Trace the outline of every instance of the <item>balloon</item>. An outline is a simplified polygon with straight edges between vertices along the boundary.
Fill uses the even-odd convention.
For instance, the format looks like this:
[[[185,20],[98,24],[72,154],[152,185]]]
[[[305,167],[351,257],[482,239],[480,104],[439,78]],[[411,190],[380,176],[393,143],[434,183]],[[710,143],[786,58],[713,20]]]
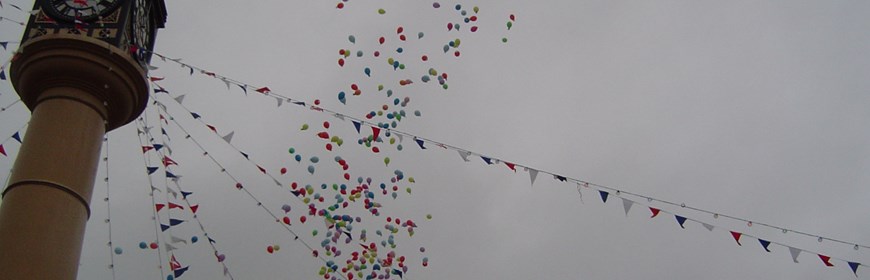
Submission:
[[[310,165],[309,165],[307,169],[309,173],[313,174],[315,171],[315,170],[314,166]]]
[[[454,54],[455,57],[459,57],[460,56],[460,52],[459,51],[455,51]]]
[[[426,216],[427,220],[431,220],[432,219],[432,215],[431,214],[427,214]]]
[[[380,54],[379,51],[376,51],[373,53],[374,57],[379,57]]]
[[[286,213],[291,211],[292,209],[291,205],[285,204],[282,206],[282,210]]]
[[[386,12],[385,10],[381,8],[381,9],[378,10],[378,13],[382,15],[386,13]]]
[[[387,90],[387,95],[388,97],[392,96],[393,92],[392,90]]]
[[[275,251],[276,251],[280,250],[280,246],[278,245],[274,245],[273,247]]]
[[[152,249],[156,249],[158,248],[158,244],[156,242],[152,242],[150,245],[151,250]]]
[[[118,255],[121,255],[123,253],[123,249],[120,247],[115,247],[114,249],[114,253]]]
[[[474,6],[473,9],[474,13],[478,13],[479,12],[479,8],[478,6]]]
[[[338,64],[343,67],[345,63],[344,59],[340,58],[338,61]]]
[[[421,117],[421,112],[419,110],[415,110],[414,115],[419,117],[420,115]]]
[[[191,239],[191,242],[194,243],[198,242],[198,238],[197,236],[193,236]]]
[[[297,155],[296,154],[295,159],[297,162],[301,162],[302,159],[301,155]]]
[[[444,54],[445,53],[447,53],[449,51],[450,47],[450,45],[449,44],[445,44],[443,47]]]
[[[440,4],[441,3],[435,2],[431,5],[433,5],[433,8],[440,8]]]
[[[371,77],[371,69],[367,67],[364,69],[364,73],[369,77]]]
[[[354,35],[350,35],[348,38],[348,39],[351,43],[355,43],[356,40]]]
[[[457,4],[455,7],[455,9],[458,10],[456,11],[461,10],[461,4]]]
[[[515,21],[515,15],[513,14],[512,13],[509,17],[511,21]]]
[[[390,162],[390,158],[389,157],[385,157],[384,160],[385,165],[386,165],[388,166]]]
[[[391,57],[387,59],[387,61],[389,65],[393,65],[395,62],[395,60]]]
[[[174,275],[167,275],[167,280],[174,280]]]
[[[453,28],[453,23],[448,23],[447,26],[448,31],[451,31]]]
[[[420,247],[419,250],[421,253],[425,253],[426,249],[424,247]]]
[[[422,32],[418,32],[418,39],[420,39],[424,37],[424,33]]]
[[[399,36],[399,39],[402,41],[406,41],[406,36],[403,34]]]
[[[312,232],[312,236],[317,236],[319,232],[317,231],[319,230],[314,229]]]
[[[428,73],[430,74],[428,75],[434,76],[438,75],[437,69],[436,71],[434,68],[430,68]]]
[[[281,175],[282,173],[282,175],[287,173],[287,169],[285,168],[281,168],[280,173]]]
[[[454,47],[458,48],[459,47],[461,43],[460,38],[459,40],[458,38],[454,40]]]
[[[315,156],[314,156],[310,158],[310,161],[313,163],[318,163],[319,161],[319,157]]]
[[[295,153],[295,148],[292,147],[288,149],[288,152],[291,154]]]
[[[223,262],[225,260],[226,256],[224,254],[221,254],[217,255],[217,258],[219,262]]]
[[[479,29],[478,28],[477,26],[472,26],[470,30],[472,31],[470,32],[475,32]]]
[[[403,64],[399,64],[399,69],[404,70],[405,69],[405,65]]]
[[[358,50],[356,54],[357,56],[358,57],[362,57],[364,53],[362,52],[364,51],[359,50],[359,52]]]
[[[408,181],[411,183],[415,183],[415,179],[413,177],[409,177]]]
[[[392,193],[392,198],[395,199],[397,198],[397,193],[395,192]]]
[[[502,40],[503,43],[507,43],[508,41],[509,40],[505,37],[503,37]]]
[[[428,61],[428,56],[424,55],[421,57],[422,61]]]
[[[401,47],[397,48],[396,51],[397,53],[401,53],[403,52],[403,48]]]
[[[149,245],[145,242],[140,242],[139,244],[139,248],[142,249],[146,249],[148,246]]]
[[[341,2],[337,4],[336,8],[338,9],[342,9],[344,7],[344,3],[341,3]]]
[[[382,44],[386,43],[385,42],[385,38],[384,37],[380,37],[379,39],[379,43]]]
[[[268,253],[272,254],[274,251],[274,250],[273,246],[268,246],[266,249]]]
[[[399,34],[403,33],[404,30],[402,26],[399,26],[397,29],[397,34]]]
[[[425,75],[421,77],[422,82],[426,83],[430,81],[430,80],[429,76],[425,76]]]
[[[513,24],[512,23],[511,21],[510,21],[506,23],[507,29],[509,30],[511,29]]]
[[[307,124],[303,124],[301,128],[302,131],[304,131],[308,129],[309,127],[309,125]]]

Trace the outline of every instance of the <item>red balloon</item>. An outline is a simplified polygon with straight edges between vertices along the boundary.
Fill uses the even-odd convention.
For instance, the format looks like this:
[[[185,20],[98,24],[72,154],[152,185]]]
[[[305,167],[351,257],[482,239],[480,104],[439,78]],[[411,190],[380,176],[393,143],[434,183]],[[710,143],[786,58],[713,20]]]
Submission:
[[[342,67],[344,66],[345,62],[343,58],[341,58],[338,60],[338,64]]]
[[[319,99],[315,99],[314,101],[315,105],[320,105],[320,100]]]
[[[272,252],[273,254],[274,250],[273,246],[268,246],[266,250],[267,250],[267,252],[271,254]]]
[[[424,55],[423,55],[421,59],[423,60],[421,61],[428,61],[428,56]]]
[[[281,168],[280,172],[282,175],[287,173],[287,168]]]
[[[377,147],[373,147],[372,150],[374,153],[379,153],[379,148]]]
[[[472,26],[470,30],[472,31],[470,32],[475,32],[479,29],[478,28],[477,26]]]
[[[379,51],[375,51],[374,53],[374,57],[379,57],[380,54]]]
[[[237,183],[236,186],[237,189],[242,189],[243,187],[241,183]]]
[[[452,30],[453,28],[453,23],[448,23],[447,25],[448,31]]]
[[[441,74],[441,75],[443,79],[447,79],[448,78],[448,74],[445,72]]]
[[[341,3],[341,2],[337,4],[336,8],[338,9],[342,9],[344,7],[344,3]]]
[[[344,176],[344,177],[346,180],[350,180],[350,175],[349,173],[345,173]]]
[[[328,129],[330,125],[328,121],[325,121],[323,124],[324,128]]]
[[[352,90],[357,90],[359,89],[357,85],[356,84],[352,84],[351,87]]]
[[[325,150],[332,151],[333,147],[331,143],[327,143],[325,148],[327,149]]]
[[[151,250],[152,249],[156,249],[158,248],[158,244],[156,242],[152,242],[150,245]]]
[[[326,132],[321,132],[317,134],[318,136],[319,137],[323,139],[327,139],[329,138],[329,134]]]
[[[509,17],[511,21],[515,21],[515,15],[513,14],[512,13]]]
[[[300,222],[303,223],[305,223],[307,221],[307,217],[305,216],[301,216],[300,218]]]
[[[382,44],[386,43],[385,42],[385,38],[384,37],[380,37],[379,39],[379,43]]]
[[[406,37],[403,33],[402,35],[399,36],[401,37],[399,37],[401,41],[406,41]]]
[[[399,26],[397,30],[397,34],[401,34],[404,30],[403,27]]]
[[[340,49],[339,52],[340,55],[344,55],[345,54],[345,50],[344,49]]]
[[[470,19],[470,21],[477,21],[477,16],[471,16]]]
[[[284,223],[288,225],[292,224],[291,223],[291,221],[289,217],[284,217],[283,220]]]
[[[460,56],[460,52],[459,51],[455,51],[454,54],[455,57],[459,57]]]

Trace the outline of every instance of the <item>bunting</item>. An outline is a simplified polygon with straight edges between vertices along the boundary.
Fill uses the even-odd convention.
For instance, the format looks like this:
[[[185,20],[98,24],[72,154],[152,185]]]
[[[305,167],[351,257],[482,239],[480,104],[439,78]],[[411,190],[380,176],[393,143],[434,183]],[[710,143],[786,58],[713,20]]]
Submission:
[[[649,207],[649,208],[652,213],[651,217],[649,218],[653,218],[655,217],[660,213],[660,209],[655,208],[651,207]]]
[[[623,198],[622,198],[625,215],[628,216],[629,211],[633,205],[634,202],[630,200]]]
[[[4,156],[8,156],[6,152],[4,146],[3,148],[3,144],[0,144],[0,154],[2,154]]]
[[[739,246],[742,246],[740,239],[742,235],[743,234],[738,232],[732,231],[730,231],[730,232],[732,236],[735,240]]]
[[[678,216],[680,215],[675,215],[675,219],[676,219],[679,225],[682,229],[685,229],[685,227],[684,225],[687,219],[686,217]]]
[[[759,242],[763,248],[766,252],[771,252],[769,248],[768,248],[771,243],[771,242],[762,239],[758,239]]]
[[[600,190],[599,192],[601,199],[603,203],[606,203],[609,196],[609,193],[605,191]]]
[[[530,177],[531,185],[533,186],[539,171],[534,169],[529,169],[529,172],[528,170]]]
[[[17,142],[22,143],[22,140],[21,140],[19,132],[15,132],[12,137],[12,138],[16,140]]]
[[[825,255],[819,254],[818,255],[819,257],[824,264],[829,267],[833,267],[834,265],[834,264],[830,262],[830,257]]]

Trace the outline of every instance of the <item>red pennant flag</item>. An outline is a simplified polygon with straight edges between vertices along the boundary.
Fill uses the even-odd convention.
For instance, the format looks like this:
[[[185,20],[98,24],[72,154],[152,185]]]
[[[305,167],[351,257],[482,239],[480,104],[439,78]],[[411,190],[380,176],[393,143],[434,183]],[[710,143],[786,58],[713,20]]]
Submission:
[[[214,77],[216,77],[216,74],[212,72],[204,71],[204,70],[200,72],[202,73],[209,76]]]
[[[650,211],[652,212],[652,216],[649,218],[653,218],[655,217],[660,213],[660,209],[655,208],[651,207],[649,207]]]
[[[267,94],[271,92],[271,90],[267,87],[261,87],[263,88],[256,89],[256,91],[263,94]]]
[[[2,144],[0,144],[0,154],[4,155],[2,156],[7,156],[6,152]]]
[[[730,232],[731,234],[739,246],[742,246],[741,242],[740,244],[740,239],[742,235],[742,233],[731,231]]]
[[[192,205],[189,207],[192,212],[192,213],[196,214],[196,213],[198,209],[199,205]]]
[[[830,258],[831,257],[819,254],[818,255],[824,264],[829,267],[833,267],[835,265],[830,262]]]
[[[504,162],[509,168],[515,172],[516,172],[515,164],[507,162]]]
[[[267,174],[265,169],[262,167],[258,165],[257,166],[258,168],[262,173]]]
[[[373,140],[376,141],[379,136],[380,132],[380,128],[374,126],[370,128],[372,128],[373,136]]]
[[[142,146],[142,150],[144,154],[145,153],[149,151],[154,149],[154,147],[152,146]]]
[[[171,203],[168,203],[169,209],[173,209],[176,208],[180,209],[184,209],[184,207],[180,205],[173,203],[169,202]]]
[[[176,162],[167,156],[164,156],[163,163],[165,167],[168,167],[170,165],[178,165],[177,162]]]
[[[170,263],[170,267],[173,271],[181,268],[181,264],[177,261],[174,255],[174,253],[171,257]]]
[[[156,207],[156,211],[158,212],[166,205],[162,204],[156,204],[155,207]]]
[[[211,125],[207,125],[209,124],[205,125],[211,130],[216,133],[217,133],[217,131],[215,127]]]
[[[163,121],[168,125],[168,122],[165,117],[161,114],[159,115],[159,119]]]
[[[150,81],[154,82],[155,81],[160,81],[165,79],[162,77],[149,77]]]

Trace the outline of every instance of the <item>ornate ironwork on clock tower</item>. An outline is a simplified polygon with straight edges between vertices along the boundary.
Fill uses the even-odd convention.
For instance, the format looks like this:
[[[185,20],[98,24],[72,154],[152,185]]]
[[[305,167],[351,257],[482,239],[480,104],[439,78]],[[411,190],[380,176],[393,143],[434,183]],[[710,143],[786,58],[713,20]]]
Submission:
[[[34,9],[39,11],[29,19],[19,51],[13,59],[10,73],[13,86],[32,113],[25,140],[17,158],[8,185],[2,192],[3,202],[0,206],[0,279],[76,279],[86,221],[90,215],[90,201],[102,143],[106,132],[129,123],[139,116],[148,102],[148,87],[146,76],[157,29],[164,27],[167,15],[164,0],[36,0]]]

